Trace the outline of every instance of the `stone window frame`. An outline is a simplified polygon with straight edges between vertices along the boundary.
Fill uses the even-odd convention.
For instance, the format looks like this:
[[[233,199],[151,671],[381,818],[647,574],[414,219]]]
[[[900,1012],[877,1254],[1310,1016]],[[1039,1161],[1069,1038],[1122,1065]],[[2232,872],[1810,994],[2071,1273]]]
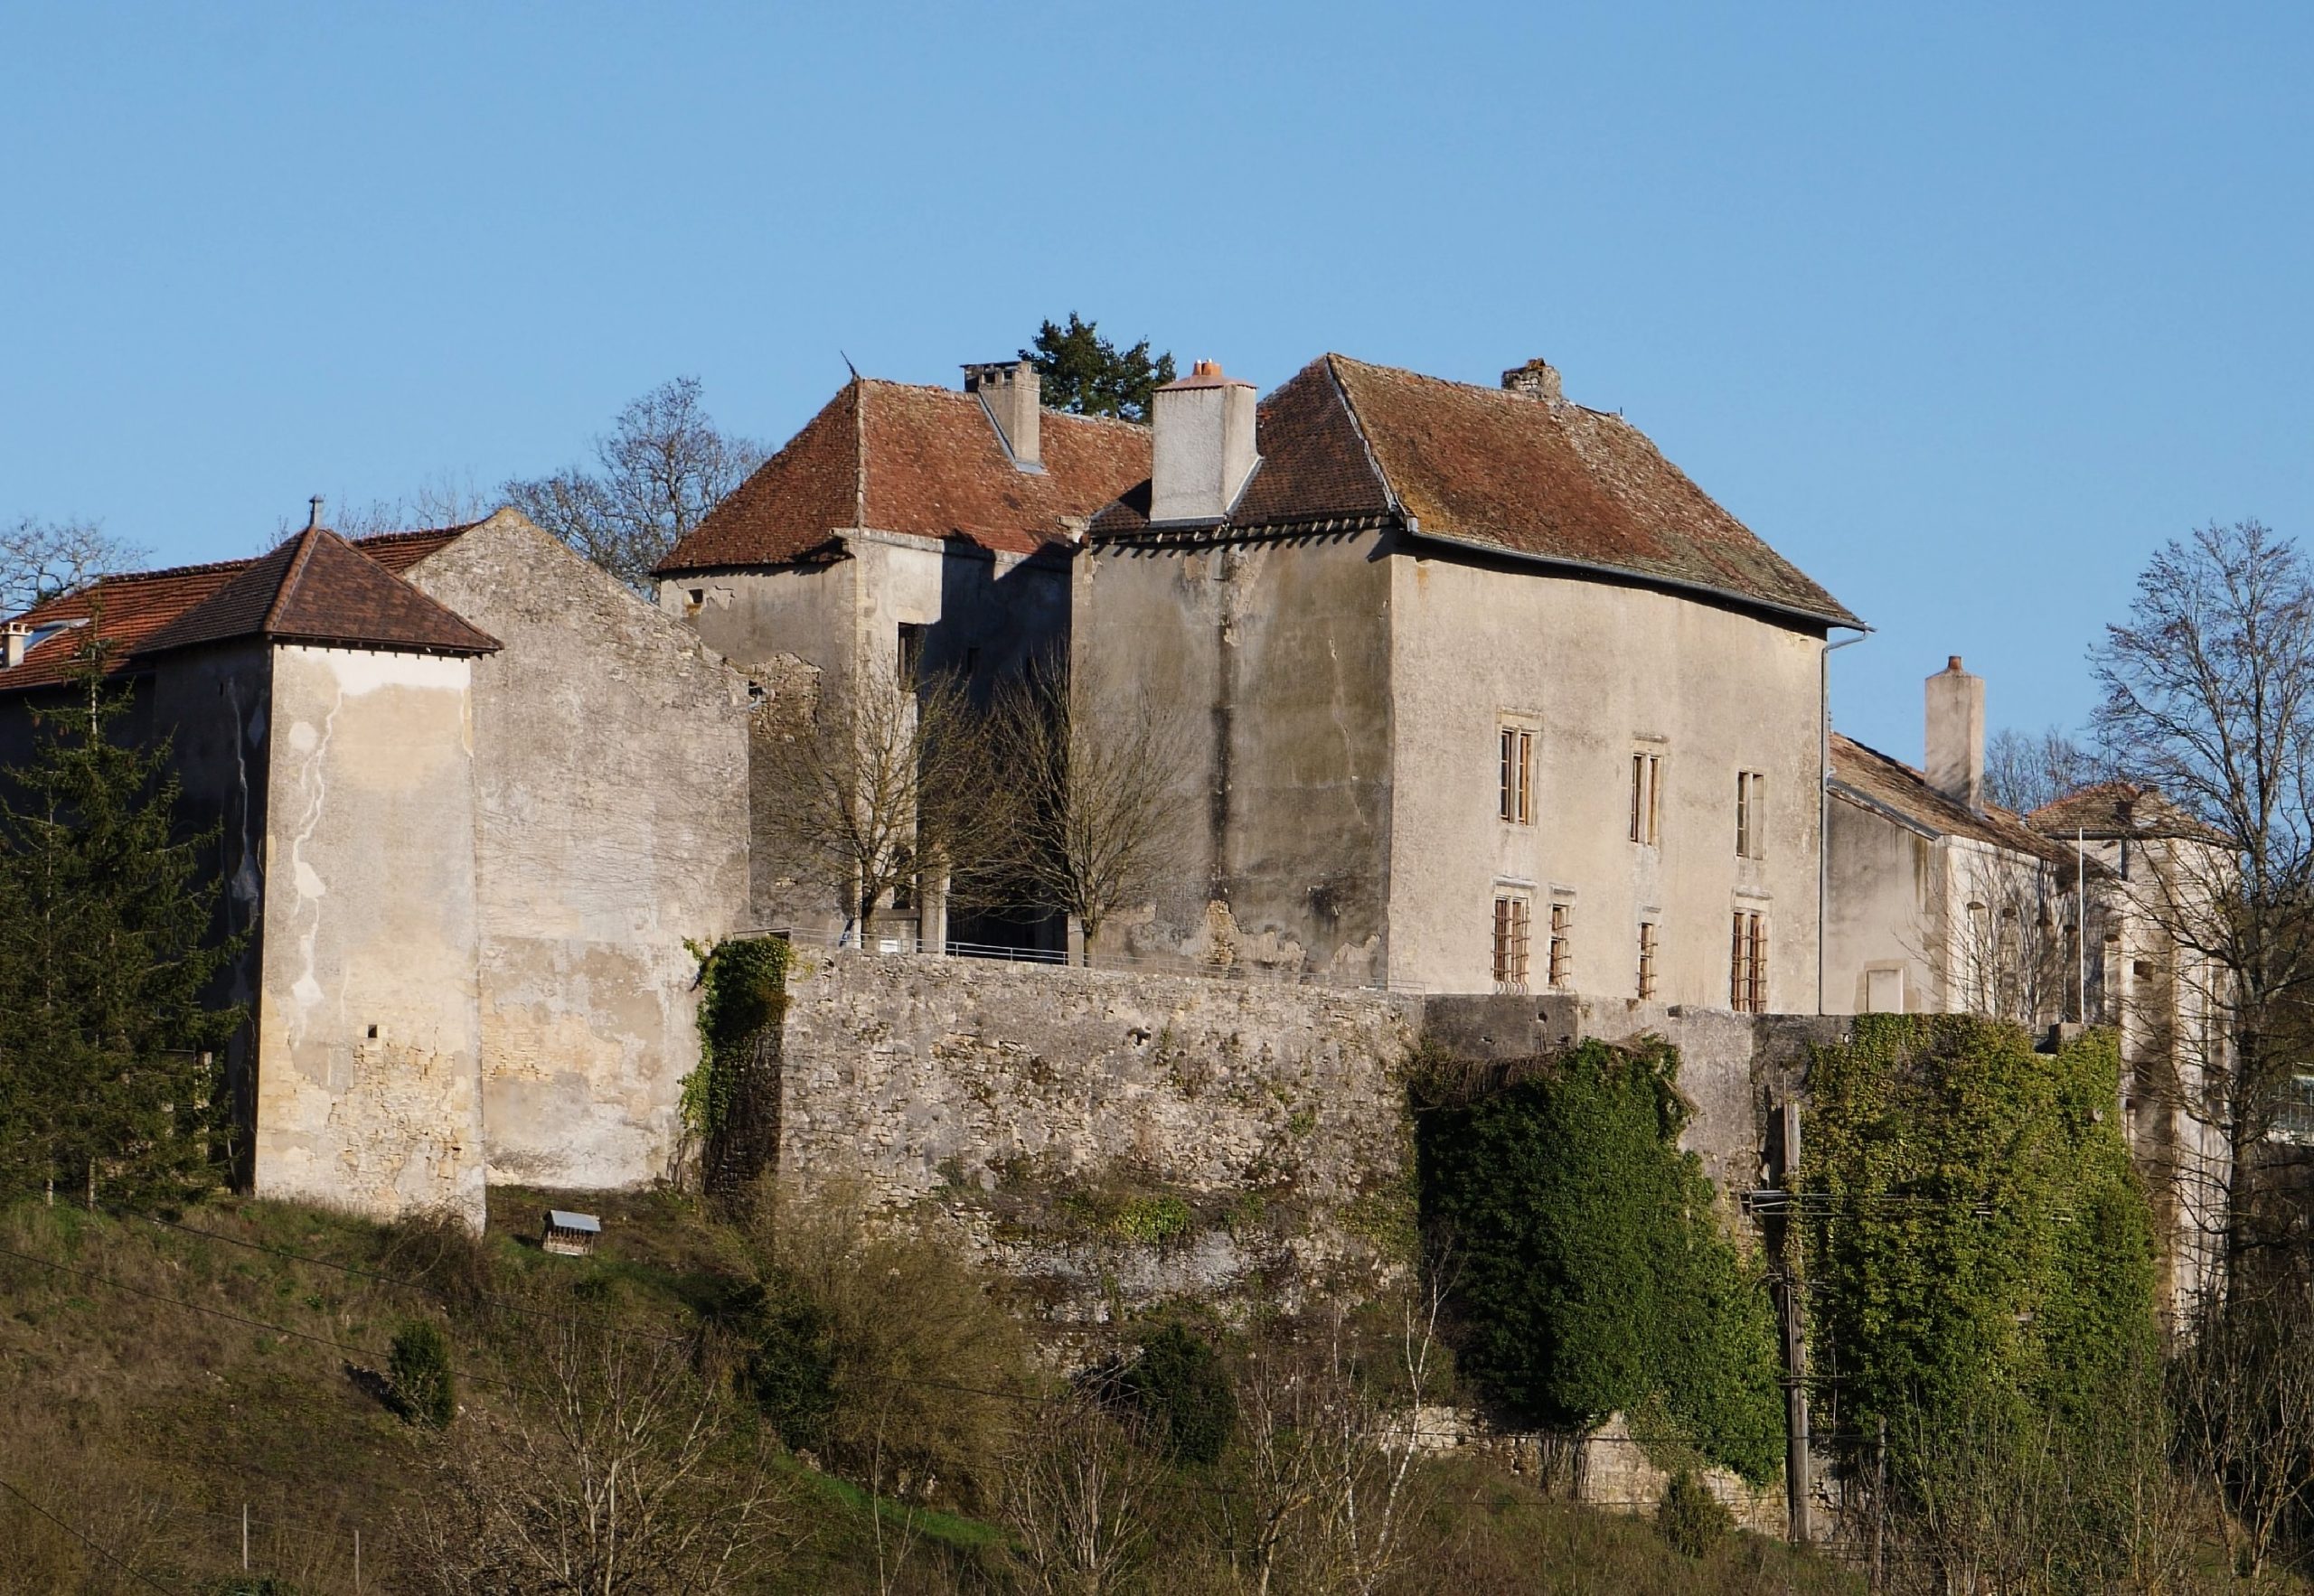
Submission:
[[[1532,891],[1509,883],[1499,883],[1494,890],[1491,943],[1491,967],[1495,991],[1522,993],[1528,990],[1529,949],[1533,901]]]
[[[1630,779],[1629,838],[1632,843],[1648,847],[1660,847],[1664,751],[1660,742],[1635,747],[1631,756]]]
[[[1730,1009],[1738,1013],[1762,1013],[1769,1011],[1769,917],[1765,908],[1739,902],[1733,910],[1730,951]]]
[[[1759,861],[1764,859],[1766,822],[1765,775],[1764,772],[1752,769],[1739,769],[1736,773],[1736,858]]]
[[[1505,716],[1498,723],[1498,819],[1506,823],[1530,827],[1534,822],[1534,754],[1538,728],[1526,718]]]
[[[1660,987],[1660,917],[1648,917],[1639,921],[1637,928],[1637,959],[1636,992],[1640,1001],[1652,1000]]]
[[[1574,902],[1573,894],[1555,890],[1548,904],[1546,976],[1547,985],[1554,990],[1566,990],[1572,985],[1572,941]]]

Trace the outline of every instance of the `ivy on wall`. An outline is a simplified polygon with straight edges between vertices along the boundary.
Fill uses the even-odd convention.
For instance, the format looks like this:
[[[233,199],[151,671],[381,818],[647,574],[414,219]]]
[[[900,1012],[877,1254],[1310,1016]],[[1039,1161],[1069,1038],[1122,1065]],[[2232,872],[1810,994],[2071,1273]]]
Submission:
[[[1615,1412],[1641,1415],[1660,1437],[1762,1483],[1781,1468],[1784,1430],[1775,1323],[1761,1272],[1721,1231],[1700,1161],[1678,1148],[1688,1109],[1676,1089],[1677,1050],[1651,1038],[1629,1048],[1589,1040],[1473,1098],[1434,1079],[1415,1088],[1423,1217],[1444,1235],[1460,1330],[1459,1367],[1519,1422],[1560,1428],[1593,1428]]]
[[[733,1190],[753,1179],[776,1150],[776,1083],[763,1078],[765,1043],[776,1040],[787,1009],[786,979],[792,962],[792,947],[783,937],[727,939],[708,949],[687,944],[699,961],[701,998],[696,1021],[701,1041],[701,1063],[683,1081],[681,1108],[685,1125],[706,1143],[705,1172],[710,1190]]]
[[[2093,1030],[2044,1055],[2018,1026],[1961,1016],[1860,1016],[1851,1043],[1814,1053],[1800,1185],[1807,1197],[1815,1368],[1836,1373],[1850,1422],[1980,1413],[1989,1404],[2040,1413],[2057,1423],[2087,1421],[2159,1368],[2153,1224],[2119,1123],[2119,1056],[2112,1032]]]

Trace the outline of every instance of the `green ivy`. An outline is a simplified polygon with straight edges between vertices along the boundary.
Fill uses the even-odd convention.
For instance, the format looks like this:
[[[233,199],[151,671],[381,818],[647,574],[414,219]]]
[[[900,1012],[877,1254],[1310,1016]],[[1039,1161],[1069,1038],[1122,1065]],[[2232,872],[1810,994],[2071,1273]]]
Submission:
[[[2063,1424],[2092,1420],[2101,1405],[2135,1398],[2130,1387],[2159,1368],[2153,1224],[2119,1123],[2119,1057],[2112,1032],[2093,1030],[2045,1055],[2018,1026],[1963,1016],[1860,1016],[1851,1043],[1814,1052],[1800,1185],[1814,1215],[1808,1246],[1816,1368],[1836,1373],[1854,1422],[1901,1417],[1905,1433],[1942,1415],[2010,1408]]]
[[[783,937],[724,940],[707,950],[693,943],[686,944],[700,962],[699,984],[701,990],[696,1022],[701,1040],[701,1063],[682,1082],[682,1111],[686,1125],[701,1136],[711,1136],[723,1127],[738,1084],[740,1064],[758,1036],[782,1023],[789,1001],[785,990],[793,951]]]
[[[1558,1427],[1592,1428],[1616,1412],[1660,1411],[1687,1447],[1760,1483],[1776,1475],[1784,1442],[1774,1322],[1761,1272],[1719,1230],[1711,1183],[1678,1142],[1687,1111],[1676,1090],[1677,1050],[1651,1038],[1629,1048],[1586,1041],[1550,1061],[1538,1073],[1467,1103],[1418,1103],[1417,1148],[1425,1218],[1446,1233],[1462,1336],[1458,1366],[1519,1421]]]

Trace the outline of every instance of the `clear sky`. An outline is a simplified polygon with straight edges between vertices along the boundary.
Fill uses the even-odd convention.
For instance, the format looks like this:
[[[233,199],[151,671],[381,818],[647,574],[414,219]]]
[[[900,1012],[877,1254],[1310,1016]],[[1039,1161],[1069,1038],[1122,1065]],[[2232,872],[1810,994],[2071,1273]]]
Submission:
[[[1570,398],[1626,413],[1711,493],[1874,625],[1872,638],[1835,656],[1835,715],[1846,730],[1916,760],[1922,678],[1954,652],[1988,677],[1992,724],[2076,723],[2092,698],[2084,654],[2157,541],[2215,518],[2314,532],[2314,310],[2309,305],[2314,8],[2286,5],[958,5],[0,4],[0,515],[90,516],[172,562],[250,553],[317,492],[360,503],[445,480],[487,485],[573,462],[629,397],[688,372],[730,429],[783,441],[844,379],[840,348],[870,374],[945,383],[1069,311],[1272,386],[1325,349],[1478,382],[1537,354],[1561,367]]]

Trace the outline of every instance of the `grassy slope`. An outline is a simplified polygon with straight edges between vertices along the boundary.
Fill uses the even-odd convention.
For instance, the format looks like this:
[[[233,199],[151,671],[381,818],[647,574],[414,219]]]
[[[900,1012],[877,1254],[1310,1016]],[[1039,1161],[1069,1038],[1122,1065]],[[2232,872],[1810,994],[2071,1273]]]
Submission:
[[[0,1212],[0,1247],[84,1272],[76,1276],[0,1254],[0,1479],[174,1590],[221,1591],[240,1576],[242,1507],[250,1512],[252,1563],[306,1592],[353,1591],[353,1535],[361,1534],[365,1591],[392,1588],[395,1518],[418,1480],[409,1434],[356,1376],[381,1367],[395,1323],[430,1306],[422,1293],[279,1253],[376,1269],[381,1250],[378,1227],[337,1215],[287,1205],[224,1201],[186,1216],[205,1235],[28,1202]],[[1701,1565],[1673,1555],[1645,1525],[1548,1503],[1500,1473],[1459,1466],[1440,1472],[1429,1540],[1432,1573],[1463,1592],[1838,1591],[1856,1588],[1826,1566],[1743,1537]],[[906,1544],[897,1590],[989,1589],[1003,1534],[966,1517],[879,1506],[863,1491],[797,1465],[799,1515],[809,1533],[782,1584],[796,1591],[876,1590],[879,1528],[887,1563]],[[547,1257],[532,1246],[541,1194],[494,1193],[493,1264],[511,1280],[532,1270],[588,1271],[610,1290],[680,1322],[715,1280],[716,1238],[676,1199],[588,1199],[611,1222],[601,1257],[585,1263]],[[0,1498],[0,1593],[143,1590],[20,1501]],[[1185,1596],[1199,1581],[1169,1582]],[[469,1403],[494,1400],[475,1385]]]

